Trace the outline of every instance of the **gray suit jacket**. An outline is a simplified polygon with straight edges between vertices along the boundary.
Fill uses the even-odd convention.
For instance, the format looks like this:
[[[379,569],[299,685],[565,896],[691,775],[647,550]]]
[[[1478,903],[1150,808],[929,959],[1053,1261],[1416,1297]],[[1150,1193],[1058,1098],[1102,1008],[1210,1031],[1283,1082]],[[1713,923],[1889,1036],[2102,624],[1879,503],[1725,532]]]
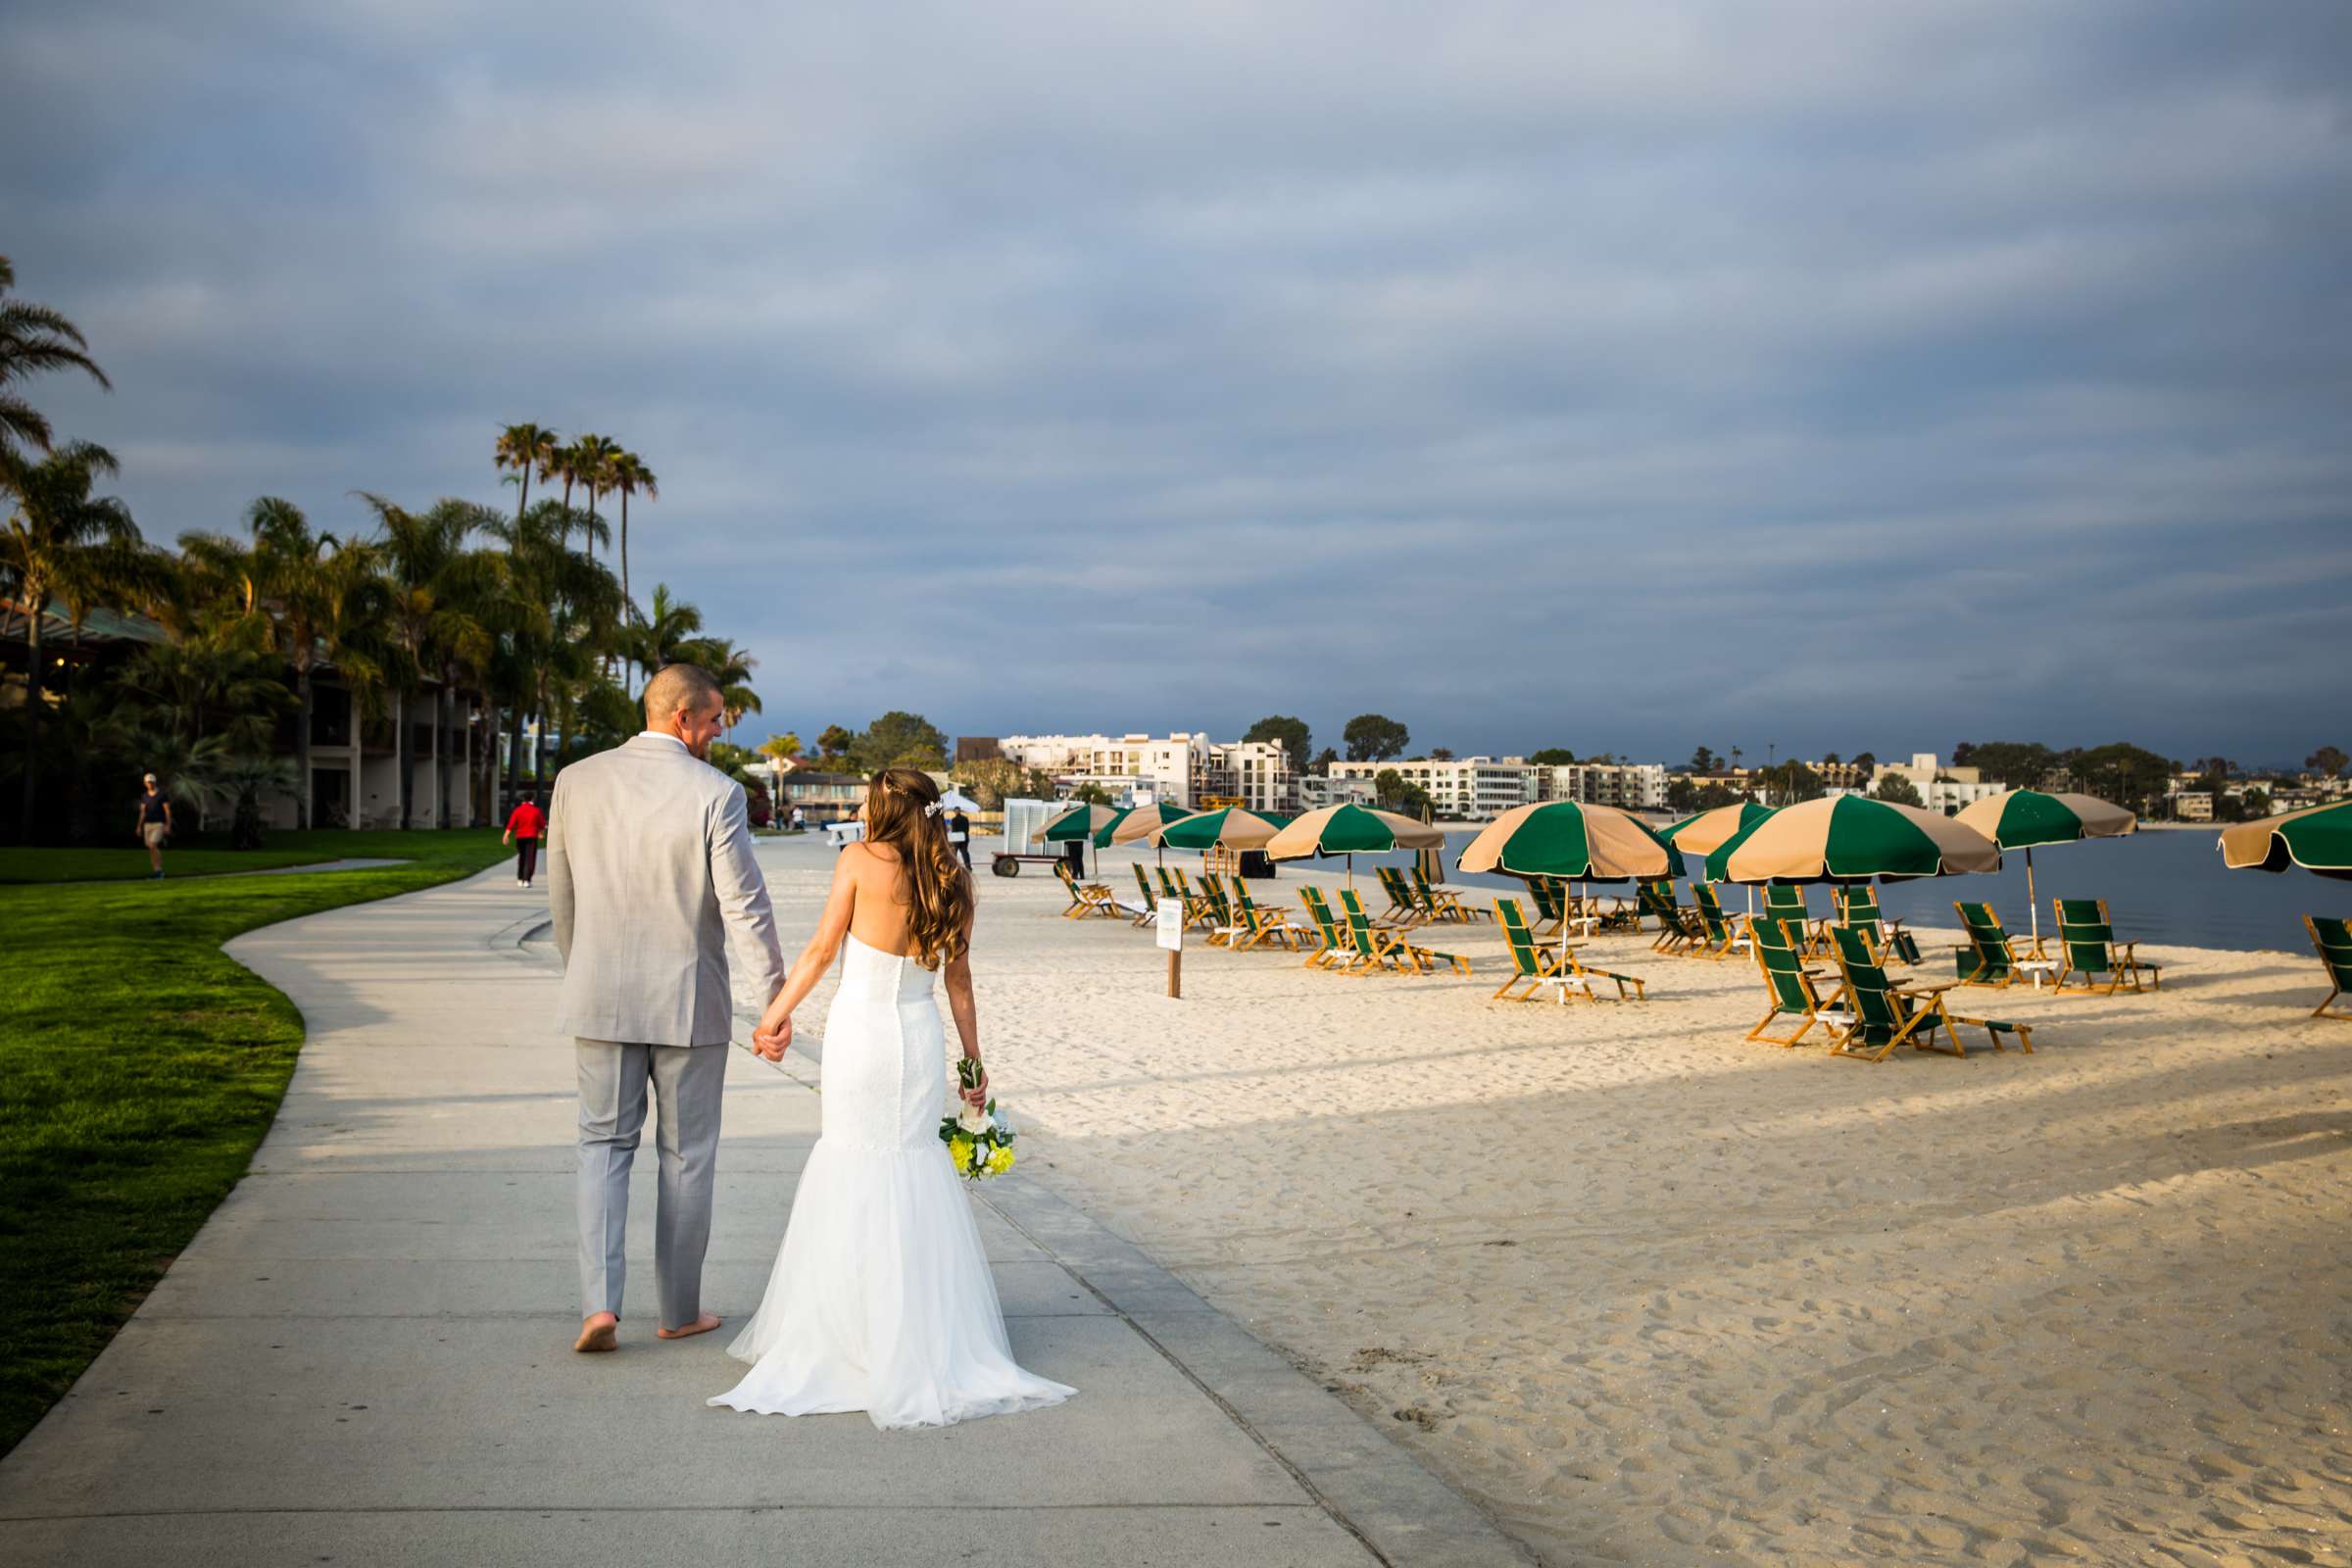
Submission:
[[[762,1009],[785,982],[785,965],[763,878],[755,860],[743,788],[666,735],[643,733],[617,748],[564,767],[556,781],[545,847],[557,945],[565,962],[559,1031],[577,1038],[623,1043],[678,1046],[723,1045],[732,1033],[728,942],[748,1004]]]

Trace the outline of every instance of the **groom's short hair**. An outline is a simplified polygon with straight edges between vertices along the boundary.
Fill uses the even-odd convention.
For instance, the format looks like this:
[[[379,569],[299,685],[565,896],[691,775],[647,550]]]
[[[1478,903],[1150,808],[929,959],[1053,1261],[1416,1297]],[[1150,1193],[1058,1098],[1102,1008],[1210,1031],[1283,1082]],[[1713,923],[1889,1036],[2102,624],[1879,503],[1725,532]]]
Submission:
[[[644,704],[648,725],[659,725],[683,710],[702,708],[722,695],[718,683],[708,671],[696,665],[680,662],[665,665],[653,676],[645,691]]]

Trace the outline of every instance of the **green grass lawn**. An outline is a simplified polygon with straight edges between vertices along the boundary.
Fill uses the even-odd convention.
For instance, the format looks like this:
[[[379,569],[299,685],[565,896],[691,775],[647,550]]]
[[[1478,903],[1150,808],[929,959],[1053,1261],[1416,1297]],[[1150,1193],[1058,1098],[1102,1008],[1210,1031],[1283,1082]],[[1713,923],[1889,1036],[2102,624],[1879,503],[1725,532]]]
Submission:
[[[315,829],[307,831],[282,830],[267,833],[262,849],[240,852],[229,849],[227,833],[178,833],[164,855],[168,880],[227,872],[260,870],[348,858],[409,858],[420,854],[419,843],[441,836],[430,831]],[[145,850],[125,831],[119,846],[57,848],[0,848],[0,884],[144,879],[150,869]]]
[[[309,835],[340,857],[401,855],[412,862],[398,867],[249,878],[0,887],[0,1453],[13,1446],[93,1358],[245,1169],[280,1100],[304,1035],[302,1019],[288,999],[220,953],[234,935],[286,918],[420,889],[474,872],[502,858],[495,829]]]

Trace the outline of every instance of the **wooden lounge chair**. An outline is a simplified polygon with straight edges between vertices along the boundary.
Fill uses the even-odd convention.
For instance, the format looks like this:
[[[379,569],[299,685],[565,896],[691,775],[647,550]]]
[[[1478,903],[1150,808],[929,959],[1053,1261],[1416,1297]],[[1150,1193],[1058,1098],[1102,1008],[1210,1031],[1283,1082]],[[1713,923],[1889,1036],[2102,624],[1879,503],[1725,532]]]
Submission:
[[[1143,907],[1131,923],[1140,926],[1153,923],[1156,917],[1156,906],[1159,895],[1155,894],[1145,868],[1139,861],[1131,865],[1138,884]],[[1174,897],[1172,892],[1167,896]]]
[[[1353,944],[1331,909],[1320,889],[1312,885],[1301,887],[1300,896],[1320,944],[1311,950],[1304,961],[1305,967],[1344,969],[1354,960],[1355,954]]]
[[[1693,912],[1679,906],[1671,879],[1637,883],[1637,895],[1642,912],[1658,921],[1660,929],[1652,944],[1654,950],[1671,954],[1686,954],[1695,950],[1702,940],[1702,931]]]
[[[1727,916],[1722,906],[1717,886],[1701,881],[1692,881],[1693,906],[1703,933],[1698,950],[1699,956],[1718,960],[1748,945],[1747,933],[1742,929],[1744,923]]]
[[[1170,868],[1180,897],[1185,902],[1188,926],[1197,925],[1212,933],[1219,923],[1216,909],[1205,892],[1195,889],[1182,867]]]
[[[1374,918],[1374,925],[1400,928],[1420,924],[1429,918],[1399,868],[1389,866],[1375,867],[1375,874],[1388,901],[1388,907]]]
[[[1811,914],[1805,889],[1793,884],[1767,883],[1763,887],[1764,916],[1784,923],[1795,922],[1805,937],[1800,951],[1809,954],[1828,952],[1827,921],[1817,919]]]
[[[1839,990],[1825,1004],[1816,983],[1820,972],[1805,966],[1800,947],[1801,933],[1793,939],[1786,923],[1759,918],[1750,922],[1754,954],[1770,999],[1770,1009],[1744,1038],[1790,1047],[1797,1046],[1817,1023],[1834,1033],[1854,1023],[1854,1014],[1837,1009],[1844,994]],[[1790,1034],[1784,1036],[1768,1032],[1783,1014],[1798,1014],[1805,1020]]]
[[[1239,952],[1269,941],[1279,942],[1284,948],[1295,950],[1301,943],[1312,943],[1314,936],[1311,930],[1291,920],[1285,910],[1264,908],[1255,905],[1244,878],[1237,874],[1231,878],[1230,885],[1233,913],[1247,938],[1232,944]]]
[[[1362,962],[1349,966],[1349,972],[1367,972],[1367,968],[1408,968],[1426,974],[1437,963],[1448,964],[1465,977],[1473,972],[1466,957],[1417,946],[1398,934],[1374,928],[1352,889],[1343,889],[1340,895],[1349,937]]]
[[[1845,995],[1855,1012],[1855,1021],[1839,1033],[1830,1054],[1882,1062],[1898,1045],[1907,1043],[1920,1051],[1934,1050],[1964,1057],[1966,1052],[1957,1032],[1959,1024],[1984,1028],[1996,1052],[2004,1050],[2000,1036],[2015,1033],[2027,1054],[2033,1052],[2028,1026],[2001,1020],[1964,1017],[1950,1013],[1943,995],[1962,981],[1899,984],[1889,979],[1866,938],[1857,930],[1839,926],[1831,928],[1834,958],[1844,980]],[[1934,1044],[1939,1032],[1946,1045]]]
[[[2057,918],[2061,967],[2054,986],[2059,990],[2078,989],[2111,996],[2124,985],[2135,992],[2142,990],[2141,977],[2146,976],[2146,989],[2160,989],[2161,964],[2135,956],[2135,942],[2116,940],[2107,906],[2104,900],[2073,900],[2060,898],[2053,901]],[[2068,987],[2068,974],[2083,975],[2080,988]],[[2105,974],[2107,984],[2101,988],[2096,977]]]
[[[1236,908],[1219,874],[1203,870],[1200,877],[1201,895],[1207,906],[1210,919],[1208,938],[1209,944],[1237,950],[1241,939],[1249,933]]]
[[[1628,1000],[1627,986],[1633,987],[1632,1000],[1645,1000],[1645,984],[1642,978],[1591,968],[1557,948],[1537,945],[1516,899],[1504,898],[1495,900],[1495,918],[1506,936],[1514,971],[1493,996],[1499,1000],[1532,1001],[1547,986],[1555,988],[1563,1004],[1574,990],[1589,1000],[1600,1000],[1592,982],[1597,977],[1615,982],[1619,1000]]]
[[[1459,895],[1431,882],[1416,865],[1407,873],[1411,887],[1418,903],[1431,919],[1472,924],[1479,918],[1493,918],[1489,911],[1464,904]]]
[[[1099,883],[1080,883],[1065,861],[1056,861],[1055,869],[1072,901],[1062,913],[1065,918],[1079,918],[1089,915],[1101,915],[1123,920],[1127,915],[1114,899],[1109,886]]]
[[[2331,984],[2331,992],[2311,1016],[2352,1021],[2352,1011],[2334,1006],[2338,997],[2352,991],[2352,922],[2339,918],[2305,915],[2304,921]]]
[[[1834,894],[1838,923],[1861,930],[1877,952],[1909,964],[1919,963],[1919,950],[1915,939],[1903,929],[1901,920],[1882,914],[1875,889],[1866,884],[1847,884],[1837,887]]]
[[[1537,916],[1530,929],[1539,940],[1558,937],[1564,929],[1567,913],[1565,884],[1551,877],[1532,876],[1524,879],[1536,907]]]
[[[1954,906],[1969,942],[1954,949],[1959,957],[1958,973],[1961,983],[2001,987],[2012,985],[2017,977],[2021,961],[1999,918],[1988,904],[1955,901]]]

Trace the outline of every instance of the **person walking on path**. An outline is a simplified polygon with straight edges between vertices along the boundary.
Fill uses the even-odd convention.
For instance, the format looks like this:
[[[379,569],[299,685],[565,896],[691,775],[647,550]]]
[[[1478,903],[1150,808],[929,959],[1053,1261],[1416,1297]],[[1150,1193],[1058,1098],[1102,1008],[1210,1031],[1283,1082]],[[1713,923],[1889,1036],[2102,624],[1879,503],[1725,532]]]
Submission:
[[[507,824],[503,842],[518,845],[517,886],[527,888],[533,884],[539,842],[546,829],[546,814],[537,804],[535,795],[526,795],[514,809]]]
[[[151,865],[150,879],[164,878],[162,852],[172,830],[172,808],[169,800],[160,792],[156,775],[150,771],[143,776],[143,792],[138,801],[134,833],[147,851]]]
[[[630,1169],[653,1096],[660,1163],[655,1233],[660,1340],[675,1340],[719,1328],[718,1316],[702,1310],[700,1292],[708,1241],[735,981],[755,1011],[766,1008],[788,978],[766,886],[756,861],[744,787],[705,761],[722,728],[724,703],[716,682],[696,666],[672,663],[657,672],[644,691],[645,730],[619,747],[574,762],[558,775],[546,832],[554,936],[564,966],[557,1028],[574,1038],[579,1100],[576,1200],[583,1314],[575,1351],[615,1350],[623,1294]]]
[[[970,827],[969,819],[961,808],[957,807],[948,818],[948,839],[967,873],[973,868],[969,851]]]

